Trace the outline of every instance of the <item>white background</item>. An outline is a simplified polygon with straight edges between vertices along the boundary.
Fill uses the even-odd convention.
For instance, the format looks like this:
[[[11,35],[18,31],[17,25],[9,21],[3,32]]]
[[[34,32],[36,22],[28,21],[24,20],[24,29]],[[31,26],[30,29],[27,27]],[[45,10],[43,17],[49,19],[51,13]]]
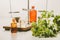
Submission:
[[[9,14],[10,10],[10,5],[9,0],[0,0],[0,26],[9,25],[10,25],[11,19],[12,18],[10,13]],[[27,4],[29,4],[27,2],[28,0],[11,0],[11,5],[12,11],[18,11],[21,12],[16,14],[16,13],[11,15],[13,16],[14,17],[18,16],[23,20],[27,20],[27,15],[28,15],[27,11],[21,10],[24,8],[28,9],[27,8]],[[48,11],[54,10],[54,14],[59,14],[60,12],[60,7],[59,3],[60,5],[60,0],[48,0],[48,1],[47,4],[48,5],[47,8]],[[29,0],[30,2],[30,7],[29,5],[30,10],[32,5],[33,6],[34,5],[36,10],[46,10],[46,2],[47,0]],[[38,16],[40,16],[40,12],[38,12]]]

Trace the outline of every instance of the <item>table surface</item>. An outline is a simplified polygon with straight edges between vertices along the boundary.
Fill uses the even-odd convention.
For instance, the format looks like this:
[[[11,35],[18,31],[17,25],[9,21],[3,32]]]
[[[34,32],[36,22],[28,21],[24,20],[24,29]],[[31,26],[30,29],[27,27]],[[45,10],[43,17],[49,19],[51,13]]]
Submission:
[[[2,28],[0,28],[0,40],[60,40],[60,32],[56,37],[50,38],[42,38],[34,37],[32,36],[32,32],[31,31],[23,32],[11,33],[10,31],[6,31]]]

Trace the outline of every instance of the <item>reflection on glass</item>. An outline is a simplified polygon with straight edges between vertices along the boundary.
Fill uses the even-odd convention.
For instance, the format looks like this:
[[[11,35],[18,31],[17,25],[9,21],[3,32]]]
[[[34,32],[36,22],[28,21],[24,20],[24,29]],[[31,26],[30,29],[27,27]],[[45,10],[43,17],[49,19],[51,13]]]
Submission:
[[[16,40],[17,37],[16,33],[11,33],[11,40]]]

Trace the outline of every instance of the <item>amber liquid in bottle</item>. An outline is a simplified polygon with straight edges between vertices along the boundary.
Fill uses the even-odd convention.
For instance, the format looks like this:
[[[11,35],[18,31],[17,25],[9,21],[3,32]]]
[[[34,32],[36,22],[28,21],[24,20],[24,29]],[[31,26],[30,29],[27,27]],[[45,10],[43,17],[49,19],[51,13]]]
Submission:
[[[11,31],[12,33],[16,33],[17,31],[17,24],[15,19],[12,19],[11,27]]]

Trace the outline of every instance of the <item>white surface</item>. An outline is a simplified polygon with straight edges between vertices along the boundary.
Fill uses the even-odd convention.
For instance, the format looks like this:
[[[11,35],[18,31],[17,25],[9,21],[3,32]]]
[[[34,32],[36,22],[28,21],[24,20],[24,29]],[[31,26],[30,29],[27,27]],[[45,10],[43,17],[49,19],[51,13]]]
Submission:
[[[48,38],[42,38],[34,37],[32,36],[32,32],[31,31],[23,32],[18,32],[14,34],[13,34],[9,31],[7,31],[0,29],[0,40],[60,40],[60,33],[56,36],[58,37]]]

